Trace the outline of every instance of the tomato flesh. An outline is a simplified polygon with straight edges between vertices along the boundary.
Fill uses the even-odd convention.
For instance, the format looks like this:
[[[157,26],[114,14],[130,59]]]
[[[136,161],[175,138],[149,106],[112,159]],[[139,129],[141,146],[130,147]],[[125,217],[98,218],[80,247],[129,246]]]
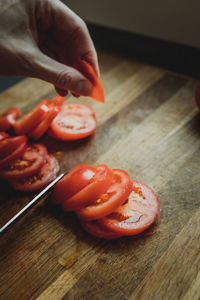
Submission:
[[[45,118],[30,132],[29,131],[29,136],[34,139],[36,140],[40,138],[47,130],[51,124],[51,123],[56,116],[59,112],[59,108],[57,106],[54,106],[50,107]]]
[[[17,120],[13,126],[16,133],[17,134],[24,134],[30,132],[34,127],[40,123],[47,113],[49,109],[47,105],[46,104],[41,102],[30,112],[24,116]]]
[[[10,184],[17,190],[28,192],[35,191],[43,188],[56,178],[56,173],[57,173],[59,169],[59,165],[57,160],[54,156],[50,155],[46,155],[45,161],[42,167],[39,171],[39,172],[34,175],[21,179],[10,181]]]
[[[1,160],[9,155],[14,151],[22,144],[27,142],[27,137],[25,136],[20,136],[16,137],[9,137],[5,139],[0,142],[0,158]]]
[[[76,68],[92,83],[93,87],[92,91],[89,97],[90,97],[95,100],[104,103],[105,101],[104,90],[102,85],[95,72],[91,65],[85,61],[80,59],[78,59],[76,64],[75,65]]]
[[[0,161],[0,168],[2,168],[8,166],[21,156],[24,154],[27,148],[27,144],[28,143],[24,142],[22,143],[11,153],[2,159]]]
[[[100,198],[90,205],[76,212],[79,218],[89,221],[90,220],[96,220],[104,217],[110,214],[126,201],[128,197],[132,190],[132,181],[128,173],[122,170],[114,169],[113,172],[113,182],[106,192],[100,196]]]
[[[88,205],[98,199],[110,186],[112,182],[113,176],[113,174],[110,168],[109,168],[105,165],[101,165],[96,167],[97,171],[96,173],[91,180],[91,182],[73,196],[65,200],[61,203],[64,210],[67,211],[74,210],[78,210]]]
[[[108,239],[114,239],[119,238],[123,235],[122,234],[110,231],[111,230],[106,229],[100,225],[98,221],[82,221],[81,223],[84,229],[90,234],[95,236],[99,238]]]
[[[9,133],[8,135],[7,133],[3,131],[1,132],[0,133],[0,141],[1,141],[9,137]]]
[[[129,196],[127,202],[123,205],[122,205],[112,213],[106,217],[99,220],[99,222],[104,228],[120,234],[127,235],[135,235],[140,233],[149,227],[156,219],[160,211],[160,203],[158,198],[154,191],[150,187],[143,183],[135,180],[133,180],[133,187],[132,191]]]
[[[45,158],[47,154],[47,150],[45,146],[40,144],[33,144],[28,146],[25,153],[19,158],[11,164],[0,171],[0,176],[3,178],[10,180],[14,179],[25,178],[32,175],[36,173],[40,170],[44,163]]]
[[[20,115],[21,115],[22,111],[17,108],[13,107],[14,108],[10,108],[5,111],[0,117],[0,131],[5,131],[9,129],[16,121],[16,118]]]
[[[97,125],[94,111],[92,109],[85,105],[73,103],[63,105],[61,112],[56,117],[51,124],[50,130],[47,132],[53,137],[65,141],[71,141],[84,138],[94,133],[96,129]]]
[[[84,164],[78,164],[54,186],[53,191],[53,202],[56,203],[61,203],[65,200],[71,197],[75,194],[77,193],[87,185],[90,183],[96,172],[96,170],[94,167]]]

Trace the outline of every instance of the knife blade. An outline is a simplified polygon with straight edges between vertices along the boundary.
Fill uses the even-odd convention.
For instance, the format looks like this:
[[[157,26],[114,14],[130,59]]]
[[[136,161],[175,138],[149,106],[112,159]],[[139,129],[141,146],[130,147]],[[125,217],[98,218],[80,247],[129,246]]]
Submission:
[[[21,217],[21,216],[26,214],[29,210],[31,208],[39,202],[39,201],[42,197],[44,195],[62,178],[66,175],[67,172],[63,173],[62,173],[54,180],[48,185],[37,195],[26,205],[16,214],[7,222],[0,228],[0,233],[3,233],[7,228]]]

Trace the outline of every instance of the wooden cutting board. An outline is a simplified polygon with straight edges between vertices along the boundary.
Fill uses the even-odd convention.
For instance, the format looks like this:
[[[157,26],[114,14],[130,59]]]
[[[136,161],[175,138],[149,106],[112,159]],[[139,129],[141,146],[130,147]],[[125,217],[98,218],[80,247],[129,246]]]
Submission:
[[[58,207],[53,206],[49,198],[43,201],[9,231],[0,238],[0,300],[44,299],[53,300],[90,299],[99,300],[110,299],[197,299],[200,295],[200,165],[200,115],[194,101],[194,92],[197,80],[112,54],[100,52],[99,57],[103,84],[106,92],[106,104],[97,103],[87,98],[80,98],[76,101],[89,104],[95,109],[99,127],[93,136],[85,140],[72,143],[57,142],[45,136],[41,141],[47,145],[50,152],[58,158],[62,171],[70,168],[78,163],[107,164],[112,168],[123,168],[135,178],[150,184],[158,194],[161,202],[161,213],[156,223],[138,238],[128,237],[112,241],[106,241],[91,236],[84,232],[74,214],[64,212]],[[11,106],[16,106],[27,112],[44,97],[52,97],[55,93],[51,85],[35,79],[28,79],[0,94],[0,111]],[[14,191],[1,181],[0,206],[1,226],[34,196]]]

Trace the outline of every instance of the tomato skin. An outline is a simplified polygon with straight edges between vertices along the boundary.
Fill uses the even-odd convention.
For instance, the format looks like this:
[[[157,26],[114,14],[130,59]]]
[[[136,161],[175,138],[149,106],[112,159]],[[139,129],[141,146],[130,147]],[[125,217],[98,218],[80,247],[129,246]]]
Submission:
[[[1,132],[0,133],[0,141],[1,141],[9,137],[9,133],[8,135],[7,133],[3,131]]]
[[[103,103],[105,102],[105,98],[104,91],[103,87],[94,70],[90,64],[83,60],[82,60],[79,58],[74,66],[92,83],[93,87],[92,91],[89,97],[90,97],[95,100]]]
[[[58,95],[57,95],[52,99],[51,98],[50,103],[57,106],[62,106],[64,104],[65,98],[65,97]]]
[[[96,168],[85,164],[78,164],[55,185],[53,189],[53,202],[58,204],[71,197],[75,194],[77,193],[87,185],[90,183],[93,177],[96,173]]]
[[[9,137],[5,139],[0,142],[0,158],[1,160],[6,157],[18,148],[21,144],[26,143],[27,143],[27,137],[25,136],[18,136],[16,137]]]
[[[17,159],[24,154],[27,148],[27,143],[25,142],[23,143],[21,143],[18,148],[17,148],[10,154],[4,158],[0,160],[0,168],[1,168],[5,167],[9,165]]]
[[[79,218],[83,220],[89,221],[90,220],[97,220],[106,216],[110,214],[126,201],[128,197],[132,190],[132,181],[128,173],[122,170],[121,170],[116,169],[112,170],[114,175],[113,178],[113,182],[109,188],[100,198],[90,205],[76,212]]]
[[[74,103],[63,104],[61,112],[57,116],[52,122],[48,134],[53,137],[60,140],[67,141],[72,141],[80,139],[85,138],[94,133],[96,129],[97,125],[95,114],[94,110],[90,107],[86,105]]]
[[[195,97],[196,103],[199,109],[200,109],[200,80],[198,84],[199,85],[197,85],[195,93]]]
[[[47,113],[49,109],[47,105],[46,104],[41,102],[31,111],[27,114],[21,118],[17,120],[13,126],[15,131],[17,135],[25,134],[31,131],[36,125],[40,123]]]
[[[40,170],[44,163],[44,161],[47,155],[47,150],[45,146],[41,144],[33,144],[28,146],[25,153],[11,164],[0,171],[0,176],[5,179],[12,180],[14,179],[25,178],[32,175],[37,173]]]
[[[150,226],[157,218],[160,211],[160,201],[155,193],[150,187],[143,183],[137,180],[133,180],[133,192],[129,196],[127,202],[116,210],[111,214],[103,218],[98,220],[99,222],[104,228],[120,234],[127,235],[136,235],[142,232]]]
[[[47,155],[44,164],[37,174],[31,176],[23,179],[21,179],[10,181],[10,183],[14,188],[14,189],[26,192],[32,192],[43,188],[49,184],[50,182],[56,178],[56,173],[57,173],[59,169],[59,165],[57,159],[52,155]]]
[[[99,238],[108,239],[114,239],[122,237],[124,235],[114,232],[113,232],[101,226],[98,221],[82,221],[81,223],[84,229],[90,234],[95,236]]]
[[[17,108],[13,107],[14,108],[10,108],[5,111],[0,117],[0,131],[5,131],[9,129],[16,121],[16,118],[20,115],[21,115],[22,111]]]
[[[113,174],[110,168],[109,168],[105,165],[101,165],[96,167],[97,171],[96,173],[89,184],[87,185],[81,190],[73,196],[62,202],[61,204],[65,212],[66,211],[75,210],[75,211],[80,209],[88,205],[98,199],[110,186],[112,182],[113,176]]]
[[[34,139],[36,140],[40,138],[47,130],[51,124],[51,123],[55,117],[56,117],[60,110],[59,109],[57,106],[53,106],[51,107],[50,107],[45,118],[30,132],[29,131],[29,136]]]

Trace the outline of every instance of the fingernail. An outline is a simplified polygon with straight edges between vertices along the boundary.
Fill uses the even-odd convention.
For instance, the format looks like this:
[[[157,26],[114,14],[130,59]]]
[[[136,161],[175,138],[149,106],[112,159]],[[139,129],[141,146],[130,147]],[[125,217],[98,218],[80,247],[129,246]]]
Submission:
[[[92,88],[93,88],[91,83],[87,80],[82,80],[80,81],[79,81],[77,85],[76,92],[82,95],[83,95],[87,96],[91,94],[92,90]]]

